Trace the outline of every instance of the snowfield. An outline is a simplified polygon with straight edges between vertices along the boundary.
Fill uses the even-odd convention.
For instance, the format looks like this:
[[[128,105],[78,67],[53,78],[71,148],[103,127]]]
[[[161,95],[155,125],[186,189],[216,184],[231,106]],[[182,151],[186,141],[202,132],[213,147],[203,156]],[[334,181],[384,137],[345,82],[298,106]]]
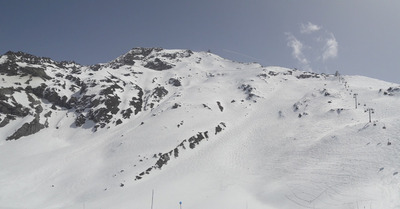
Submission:
[[[153,191],[153,209],[180,208],[200,209],[208,208],[253,209],[290,209],[294,208],[355,209],[367,208],[377,209],[400,208],[400,93],[395,90],[399,85],[361,76],[323,75],[278,67],[264,67],[254,63],[237,63],[210,53],[175,50],[136,48],[113,61],[95,66],[83,66],[73,63],[62,64],[47,60],[34,62],[37,58],[11,60],[10,52],[0,57],[0,140],[0,208],[14,209],[25,208],[40,209],[73,208],[98,209],[151,208]],[[12,140],[7,140],[24,125],[33,121],[43,125],[41,130]],[[18,63],[17,74],[5,67],[8,61]],[[43,67],[38,70],[23,71],[26,66]],[[22,111],[13,112],[5,107],[11,107]],[[11,122],[1,126],[8,116]],[[368,107],[372,109],[370,123]],[[11,93],[6,88],[15,88]]]

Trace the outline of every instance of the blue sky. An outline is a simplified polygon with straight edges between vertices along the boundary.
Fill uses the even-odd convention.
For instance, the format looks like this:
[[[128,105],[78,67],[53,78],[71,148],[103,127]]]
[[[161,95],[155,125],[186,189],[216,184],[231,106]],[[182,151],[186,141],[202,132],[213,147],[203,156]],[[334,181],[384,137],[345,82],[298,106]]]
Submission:
[[[10,51],[23,51],[39,56],[49,57],[56,60],[73,60],[81,64],[93,64],[109,61],[135,47],[159,47],[173,49],[190,49],[196,51],[210,50],[214,53],[232,60],[246,62],[257,62],[265,66],[273,65],[322,73],[333,73],[337,70],[342,74],[367,76],[400,84],[400,0],[337,0],[333,1],[301,0],[203,0],[199,1],[181,0],[61,0],[0,0],[0,54]]]

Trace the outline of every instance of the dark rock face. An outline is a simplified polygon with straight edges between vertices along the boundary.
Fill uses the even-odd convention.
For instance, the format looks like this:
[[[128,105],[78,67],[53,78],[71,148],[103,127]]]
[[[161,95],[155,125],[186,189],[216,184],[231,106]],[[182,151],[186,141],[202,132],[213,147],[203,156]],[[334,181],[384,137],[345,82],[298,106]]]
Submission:
[[[6,126],[11,120],[15,120],[17,118],[15,117],[10,115],[6,115],[6,116],[0,123],[0,128]]]
[[[110,65],[113,69],[117,69],[124,65],[133,66],[135,63],[135,61],[142,60],[146,59],[152,52],[157,52],[163,50],[160,48],[133,48],[132,50],[120,57],[110,63]]]
[[[121,113],[124,119],[129,119],[131,115],[133,112],[131,108],[127,108],[129,109],[123,110],[122,109]]]
[[[40,124],[39,119],[37,116],[36,118],[29,123],[26,123],[21,126],[13,135],[9,136],[6,140],[16,140],[24,136],[26,136],[37,133],[38,132],[42,129],[46,127],[46,125]]]
[[[31,86],[27,86],[25,90],[28,93],[32,93],[39,98],[47,100],[55,105],[69,109],[71,108],[71,106],[67,100],[69,99],[65,96],[60,96],[55,89],[49,88],[46,84],[42,83],[40,86],[33,88]]]
[[[190,50],[186,50],[182,52],[171,53],[167,54],[163,54],[162,57],[164,57],[170,59],[170,60],[182,58],[189,57],[194,53]]]
[[[14,63],[10,62],[5,62],[7,63],[0,64],[0,73],[5,74],[9,76],[19,75],[22,76],[30,76],[42,78],[44,80],[48,80],[52,78],[46,74],[44,70],[44,68],[31,67],[27,66],[25,67],[21,67]]]
[[[22,52],[12,52],[10,51],[5,54],[7,57],[7,62],[0,64],[0,73],[5,74],[10,76],[15,75],[26,76],[30,76],[42,78],[44,80],[48,80],[52,78],[45,73],[45,68],[43,64],[52,64],[64,69],[66,64],[70,64],[67,62],[55,62],[49,58],[43,57],[39,57],[29,54]],[[26,63],[26,66],[22,67],[16,62]],[[40,67],[37,66],[40,65]]]
[[[136,97],[132,97],[132,100],[130,101],[130,105],[134,107],[134,113],[135,115],[139,113],[142,109],[143,103],[143,91],[140,87],[136,85],[135,88],[135,89],[139,91],[138,92]]]
[[[30,110],[24,107],[20,104],[16,103],[14,103],[14,106],[11,105],[5,102],[1,101],[0,102],[0,113],[2,113],[8,115],[8,114],[13,115],[19,117],[24,117],[28,115]]]
[[[247,84],[243,84],[237,88],[241,89],[247,96],[246,99],[249,100],[253,99],[253,98],[258,96],[252,92],[256,89],[255,88],[248,84],[246,85]]]
[[[84,115],[82,114],[81,114],[76,118],[75,123],[75,125],[78,127],[82,126],[86,121],[86,119]]]
[[[141,60],[147,57],[154,51],[154,52],[158,52],[162,50],[162,48],[133,48],[132,50],[125,55],[126,56],[130,57],[133,60]]]
[[[118,107],[121,102],[119,99],[121,99],[116,95],[112,95],[114,96],[108,96],[104,103],[105,104],[107,109],[109,110],[111,114],[115,114],[114,115],[118,113],[119,109]]]
[[[163,166],[167,164],[167,163],[170,159],[169,153],[165,153],[163,154],[162,154],[157,162],[156,161],[155,167],[161,169]]]
[[[181,85],[181,84],[180,80],[179,80],[175,78],[170,78],[168,82],[170,84],[176,87],[182,86]]]
[[[150,95],[147,96],[145,101],[144,101],[146,109],[147,108],[149,107],[151,109],[155,107],[156,103],[158,103],[168,94],[168,90],[166,90],[163,86],[159,86],[155,88],[154,88]]]
[[[182,151],[186,149],[185,143],[187,146],[188,144],[191,149],[195,149],[195,147],[201,143],[204,139],[208,140],[210,138],[208,132],[209,134],[208,130],[203,132],[199,132],[195,135],[191,137],[188,139],[183,140],[180,144],[173,149],[168,152],[164,153],[154,154],[154,158],[158,158],[158,159],[154,165],[148,168],[145,172],[141,172],[140,174],[135,177],[135,180],[139,180],[142,179],[145,174],[149,174],[153,169],[162,169],[162,167],[166,166],[171,159],[174,159],[171,157],[178,158],[179,156],[180,151]],[[216,132],[215,135],[216,135],[225,129],[226,126],[224,122],[220,122],[215,128]]]
[[[110,120],[112,117],[112,115],[108,113],[111,111],[106,108],[103,107],[96,110],[91,109],[89,113],[88,114],[88,118],[96,123],[105,122],[100,124],[104,125],[110,122]],[[104,127],[103,125],[102,127]]]
[[[1,88],[0,91],[0,114],[11,115],[18,117],[23,117],[27,116],[30,112],[28,108],[23,106],[16,101],[13,96],[14,92],[21,92],[21,90],[20,89],[8,88]]]
[[[216,125],[215,131],[215,135],[216,135],[222,131],[223,131],[226,126],[225,123],[221,122],[217,127]]]
[[[189,145],[190,148],[192,149],[196,148],[194,147],[199,144],[202,140],[206,138],[205,136],[209,136],[206,134],[209,132],[205,131],[207,132],[204,132],[204,136],[203,133],[199,133],[195,136],[193,136],[188,139]]]
[[[160,71],[167,70],[173,68],[174,66],[174,65],[164,62],[158,58],[155,58],[154,61],[148,61],[146,65],[143,66],[145,67],[153,70]]]
[[[397,94],[400,94],[400,87],[392,87],[388,88],[385,92],[384,90],[383,94],[389,96],[393,96]],[[380,92],[382,91],[381,89]]]
[[[21,68],[21,70],[24,74],[23,73],[23,77],[25,73],[25,75],[30,75],[34,77],[39,77],[43,79],[43,80],[47,80],[52,78],[46,74],[43,68],[23,67],[25,68]]]
[[[122,62],[123,65],[131,65],[131,66],[135,64],[134,58],[135,59],[134,55],[130,54],[127,54],[127,55],[123,57]]]
[[[176,109],[182,106],[180,105],[182,104],[175,103],[172,107],[172,109]]]
[[[223,112],[224,109],[221,103],[222,102],[217,101],[217,104],[221,112]]]
[[[131,66],[139,64],[143,67],[159,71],[174,68],[173,62],[180,62],[182,58],[189,57],[194,53],[190,50],[182,51],[164,51],[160,48],[135,48],[107,64],[97,64],[89,66],[82,66],[73,62],[58,62],[45,57],[39,57],[21,52],[8,52],[2,56],[0,67],[0,74],[8,76],[18,76],[23,82],[15,82],[14,88],[0,88],[0,127],[6,126],[13,120],[30,115],[48,119],[52,117],[52,111],[67,111],[74,114],[75,119],[72,127],[80,127],[91,124],[93,132],[100,128],[108,127],[112,124],[119,125],[126,119],[130,119],[148,108],[152,109],[160,103],[168,93],[169,84],[175,87],[182,86],[180,78],[172,78],[162,82],[167,85],[158,84],[148,89],[143,89],[128,77],[137,77],[144,72],[139,72]],[[25,124],[16,132],[8,139],[17,139],[40,130],[47,125],[39,123],[39,118]],[[130,100],[122,102],[126,95],[123,91],[128,91]],[[126,66],[123,73],[111,70]],[[22,103],[26,98],[30,101],[25,107]],[[92,92],[93,87],[100,88],[100,92]],[[176,104],[172,108],[178,108],[182,104]],[[18,97],[12,97],[18,91]],[[103,76],[95,76],[99,73]],[[89,121],[94,123],[87,123]]]
[[[0,88],[0,98],[4,97],[7,93],[7,95],[11,95],[16,91],[17,91],[16,89],[12,88]]]
[[[153,91],[152,95],[155,99],[159,99],[158,101],[168,94],[168,92],[164,87],[160,86],[161,87],[156,87]]]
[[[298,76],[295,76],[299,79],[303,79],[314,78],[319,78],[320,76],[318,74],[309,72],[306,72]]]
[[[102,66],[99,64],[94,65],[90,66],[90,69],[94,71],[98,71]]]

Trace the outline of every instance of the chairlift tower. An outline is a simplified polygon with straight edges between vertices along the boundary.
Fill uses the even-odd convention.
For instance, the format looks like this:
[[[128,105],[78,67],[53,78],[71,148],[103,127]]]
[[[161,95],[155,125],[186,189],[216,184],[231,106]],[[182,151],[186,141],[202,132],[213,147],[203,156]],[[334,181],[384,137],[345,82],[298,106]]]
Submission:
[[[371,114],[374,114],[374,109],[372,108],[368,108],[364,111],[367,112],[368,110],[369,116],[369,121],[371,124]]]
[[[357,105],[358,107],[357,103],[358,105],[357,100],[358,93],[354,93],[353,96],[353,97],[355,100],[355,109],[357,109]]]

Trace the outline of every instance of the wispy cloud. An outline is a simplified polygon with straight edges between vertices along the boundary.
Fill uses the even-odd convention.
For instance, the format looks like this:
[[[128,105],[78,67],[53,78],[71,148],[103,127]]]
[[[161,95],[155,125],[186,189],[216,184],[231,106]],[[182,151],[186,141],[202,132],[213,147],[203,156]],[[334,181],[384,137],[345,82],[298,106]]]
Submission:
[[[326,30],[322,30],[323,27],[312,23],[308,21],[305,25],[303,22],[300,26],[298,33],[295,33],[296,35],[290,32],[286,32],[285,35],[287,39],[287,46],[292,49],[292,56],[298,63],[303,70],[309,71],[313,71],[313,68],[322,68],[327,66],[327,61],[334,59],[338,57],[338,51],[339,45],[333,33]]]
[[[323,53],[322,57],[323,61],[327,61],[325,60],[336,58],[338,54],[338,43],[335,38],[333,34],[331,32],[331,37],[327,39],[325,44]]]
[[[316,25],[310,22],[306,23],[308,24],[301,24],[301,27],[300,32],[303,34],[309,34],[320,30],[321,28],[321,26]]]
[[[298,40],[293,34],[289,33],[285,33],[285,36],[286,34],[288,40],[287,45],[288,46],[291,48],[292,48],[292,56],[298,61],[302,64],[306,71],[307,70],[311,70],[308,59],[305,56],[303,52],[304,48],[304,47],[303,43]]]

